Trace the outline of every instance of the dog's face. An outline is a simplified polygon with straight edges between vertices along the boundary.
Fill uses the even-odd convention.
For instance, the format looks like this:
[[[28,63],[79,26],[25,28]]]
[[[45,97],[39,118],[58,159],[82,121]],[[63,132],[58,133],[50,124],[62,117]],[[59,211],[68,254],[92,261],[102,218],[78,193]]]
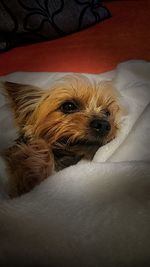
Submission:
[[[85,158],[92,159],[95,153],[99,147],[107,143],[115,137],[119,128],[121,112],[121,109],[116,91],[113,89],[110,82],[95,83],[83,76],[75,75],[77,76],[68,76],[55,84],[53,87],[47,90],[42,90],[35,87],[24,85],[19,85],[6,82],[5,87],[11,100],[12,106],[15,112],[16,120],[20,128],[20,132],[24,133],[26,137],[32,138],[44,138],[51,147],[52,147],[56,161],[56,168],[59,169],[77,162],[81,158]]]

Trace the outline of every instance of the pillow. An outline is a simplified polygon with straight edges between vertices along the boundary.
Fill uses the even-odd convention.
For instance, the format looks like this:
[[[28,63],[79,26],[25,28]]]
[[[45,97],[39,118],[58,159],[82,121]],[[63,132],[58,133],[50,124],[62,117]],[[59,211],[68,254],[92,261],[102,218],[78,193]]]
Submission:
[[[10,48],[15,46],[38,41],[42,41],[56,38],[61,37],[73,32],[79,31],[96,23],[110,17],[110,13],[108,9],[101,5],[101,1],[97,0],[89,0],[91,1],[83,0],[13,0],[9,1],[1,0],[0,3],[0,51],[8,50]]]

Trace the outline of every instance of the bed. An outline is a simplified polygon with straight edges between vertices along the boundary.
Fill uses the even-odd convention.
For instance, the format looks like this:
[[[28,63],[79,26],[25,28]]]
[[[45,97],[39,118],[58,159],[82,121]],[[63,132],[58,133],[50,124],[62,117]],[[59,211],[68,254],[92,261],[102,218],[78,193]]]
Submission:
[[[150,110],[150,55],[149,14],[150,4],[149,0],[139,1],[117,1],[105,1],[105,5],[112,12],[112,17],[83,31],[55,40],[14,48],[0,55],[0,81],[6,80],[37,85],[46,88],[58,78],[72,72],[80,72],[95,80],[111,80],[122,95],[122,100],[128,111],[123,120],[122,130],[117,138],[97,152],[92,162],[84,161],[57,173],[43,182],[31,192],[19,198],[10,200],[1,194],[0,201],[0,266],[46,266],[61,267],[65,266],[114,267],[150,266],[150,149],[149,145],[150,135],[150,126],[149,122]],[[0,96],[0,144],[1,148],[15,135],[11,115],[8,110],[4,98]]]

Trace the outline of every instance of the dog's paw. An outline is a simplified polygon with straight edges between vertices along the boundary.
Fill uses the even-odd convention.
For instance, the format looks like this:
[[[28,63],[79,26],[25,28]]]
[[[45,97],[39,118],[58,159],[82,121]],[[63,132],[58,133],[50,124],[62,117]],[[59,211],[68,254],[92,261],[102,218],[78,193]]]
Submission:
[[[10,176],[8,187],[10,197],[15,197],[28,192],[31,190],[42,181],[52,174],[54,167],[54,162],[53,153],[47,145],[45,141],[41,139],[37,139],[28,144],[17,144],[13,146],[6,150],[4,156],[8,164],[8,168]]]

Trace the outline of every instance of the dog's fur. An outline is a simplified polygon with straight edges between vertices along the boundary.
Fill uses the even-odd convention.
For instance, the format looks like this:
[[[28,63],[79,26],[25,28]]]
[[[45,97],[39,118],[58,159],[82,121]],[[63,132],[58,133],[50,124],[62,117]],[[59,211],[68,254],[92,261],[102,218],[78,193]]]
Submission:
[[[27,143],[16,144],[3,153],[8,164],[10,176],[10,190],[12,197],[29,191],[37,184],[51,174],[54,165],[55,170],[59,170],[76,163],[82,158],[91,160],[99,147],[106,144],[116,137],[120,124],[120,118],[122,110],[118,98],[118,94],[109,81],[97,83],[81,75],[76,75],[72,76],[67,76],[54,84],[49,90],[43,90],[34,86],[17,84],[8,82],[4,82],[4,88],[6,93],[9,98],[10,103],[15,116],[16,123],[19,130],[19,134]],[[91,127],[93,120],[104,121],[111,126],[106,132],[102,132],[99,125],[99,129]]]
[[[9,176],[10,178],[8,181],[8,192],[10,197],[15,197],[20,195],[31,190],[36,185],[46,178],[52,173],[54,166],[54,162],[53,155],[47,145],[45,141],[41,139],[33,141],[28,144],[16,144],[9,148],[5,151],[3,156],[7,163]]]

